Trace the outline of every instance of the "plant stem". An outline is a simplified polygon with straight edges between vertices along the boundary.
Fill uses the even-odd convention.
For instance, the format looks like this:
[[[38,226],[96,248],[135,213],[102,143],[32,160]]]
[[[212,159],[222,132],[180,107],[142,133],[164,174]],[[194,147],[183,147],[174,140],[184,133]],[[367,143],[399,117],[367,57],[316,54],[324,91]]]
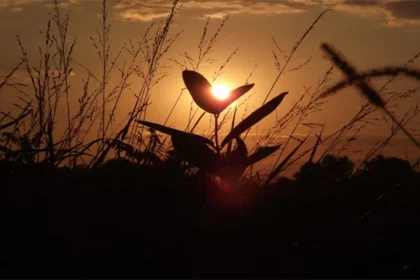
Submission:
[[[198,124],[201,119],[202,119],[206,112],[203,112],[198,119],[190,131],[190,133],[193,133],[194,130]]]
[[[220,156],[220,149],[218,139],[218,119],[219,115],[217,114],[214,115],[215,121],[215,140],[216,144],[215,142],[216,147],[217,155]]]
[[[107,21],[106,0],[103,1],[102,10],[103,8],[102,15],[102,65],[103,69],[102,82],[102,138],[105,138],[105,125],[106,103],[106,87],[107,65],[107,31],[107,25],[106,27]]]
[[[398,126],[415,145],[416,147],[420,149],[420,144],[405,128],[391,113],[391,112],[388,111],[386,107],[382,107],[382,110],[391,118],[393,122],[397,124]]]

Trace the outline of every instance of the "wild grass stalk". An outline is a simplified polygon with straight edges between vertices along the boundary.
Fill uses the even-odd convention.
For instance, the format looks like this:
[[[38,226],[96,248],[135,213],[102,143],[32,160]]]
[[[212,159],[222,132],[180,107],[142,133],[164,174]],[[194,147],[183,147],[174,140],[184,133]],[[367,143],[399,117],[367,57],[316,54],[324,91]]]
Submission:
[[[321,140],[319,144],[329,143],[320,156],[319,161],[326,155],[332,153],[339,142],[339,140],[349,132],[355,129],[362,129],[366,127],[366,125],[373,125],[380,120],[378,119],[373,122],[368,119],[375,113],[378,112],[378,108],[370,103],[368,100],[362,104],[360,108],[348,122]],[[412,98],[414,94],[418,92],[419,88],[418,87],[401,92],[393,92],[387,93],[385,92],[392,83],[396,82],[396,78],[400,73],[394,72],[391,77],[381,86],[377,92],[386,96],[385,101],[384,101],[389,107],[394,106],[398,106],[399,103],[405,100]],[[312,148],[308,148],[296,156],[296,158],[290,160],[290,161],[286,168],[294,164],[300,160],[305,156],[312,151]],[[418,52],[401,67],[406,68],[415,62],[419,56]],[[378,141],[366,155],[365,159],[371,158],[378,144],[379,146],[382,141]]]
[[[180,55],[184,58],[184,62],[174,59],[171,60],[179,66],[180,66],[182,70],[189,69],[196,71],[198,71],[202,63],[208,56],[213,50],[218,38],[220,35],[222,30],[229,18],[230,17],[225,17],[217,28],[213,34],[209,39],[209,33],[210,17],[208,17],[204,26],[198,45],[198,54],[196,60],[189,52],[185,52]],[[172,106],[163,124],[166,125],[184,93],[185,88],[183,88]],[[186,129],[187,131],[191,125],[192,120],[198,110],[197,107],[193,115],[190,115]],[[193,126],[194,129],[205,114],[204,111]],[[236,52],[236,51],[227,59],[229,60]],[[226,62],[220,67],[222,68],[228,62]],[[212,81],[214,81],[217,76],[216,74]],[[193,104],[191,104],[190,111],[191,112]],[[207,62],[212,62],[211,60]]]

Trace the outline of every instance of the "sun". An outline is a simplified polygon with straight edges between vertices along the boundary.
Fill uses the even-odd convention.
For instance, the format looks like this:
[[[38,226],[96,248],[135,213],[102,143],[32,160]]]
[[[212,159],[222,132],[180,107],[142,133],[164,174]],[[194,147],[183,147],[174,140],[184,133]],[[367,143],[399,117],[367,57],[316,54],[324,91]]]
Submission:
[[[211,90],[213,95],[218,99],[220,100],[224,100],[227,98],[228,98],[230,90],[224,85],[220,84],[217,84],[213,85]]]

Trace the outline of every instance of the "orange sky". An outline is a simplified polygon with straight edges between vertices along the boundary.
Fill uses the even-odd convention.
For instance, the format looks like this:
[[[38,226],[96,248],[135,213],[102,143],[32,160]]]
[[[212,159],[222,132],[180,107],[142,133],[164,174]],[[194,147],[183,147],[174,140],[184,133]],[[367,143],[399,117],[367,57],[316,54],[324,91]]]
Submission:
[[[275,38],[280,47],[288,53],[296,42],[321,12],[327,8],[334,9],[322,18],[302,43],[286,70],[294,68],[311,58],[310,62],[301,69],[283,75],[275,87],[271,97],[284,91],[290,92],[277,111],[278,116],[287,111],[304,92],[304,87],[314,87],[331,65],[320,50],[320,44],[326,42],[336,47],[360,70],[391,65],[402,65],[420,51],[420,1],[381,0],[376,1],[360,0],[323,0],[220,1],[201,0],[197,1],[179,1],[182,5],[169,34],[182,33],[162,61],[163,71],[169,74],[153,89],[147,119],[154,122],[164,122],[183,85],[180,67],[170,59],[183,61],[181,54],[185,52],[196,58],[198,51],[198,44],[207,18],[211,17],[209,35],[213,34],[225,16],[229,17],[209,57],[214,63],[203,62],[198,71],[210,79],[212,75],[235,49],[239,48],[217,81],[235,87],[243,84],[255,65],[257,65],[250,81],[257,83],[248,95],[252,95],[247,102],[247,114],[260,105],[278,74],[272,52],[275,48],[271,38]],[[2,35],[0,69],[0,82],[19,61],[21,55],[15,36],[20,36],[31,60],[37,64],[37,46],[44,44],[39,30],[45,30],[52,1],[48,0],[0,0],[0,29]],[[164,20],[171,7],[171,1],[155,0],[127,0],[123,1],[108,1],[109,22],[112,26],[111,33],[112,48],[110,54],[115,55],[122,45],[129,40],[138,41],[150,22]],[[69,30],[69,38],[77,37],[74,58],[94,72],[100,71],[100,63],[89,37],[95,35],[102,1],[67,0],[61,5],[65,11],[72,9]],[[326,133],[330,133],[346,123],[355,113],[363,101],[354,89],[347,89],[330,98],[322,111],[308,117],[307,122],[314,121],[326,122]],[[185,93],[168,124],[183,130],[187,122],[191,97]],[[77,96],[81,89],[81,79],[86,77],[86,72],[75,65],[71,78],[72,106],[76,106]],[[0,111],[7,111],[15,100],[16,92],[4,90],[0,92]],[[127,92],[123,97],[116,117],[123,119],[133,102],[133,93]],[[367,127],[361,134],[368,136],[387,135],[389,128],[385,125]],[[402,103],[396,112],[399,117],[420,101],[418,92],[413,98]],[[406,90],[419,86],[418,82],[404,78],[393,86],[393,90]],[[259,132],[271,126],[275,117],[274,113],[259,126]],[[23,70],[19,70],[13,78],[17,81],[29,82]],[[411,128],[419,127],[420,116],[410,122]],[[338,81],[342,74],[335,68],[332,81]],[[375,86],[380,87],[384,80],[371,80]],[[138,91],[139,83],[132,85],[133,92]],[[308,131],[303,127],[297,130],[303,134]],[[199,131],[207,129],[206,121]],[[245,106],[240,108],[241,116],[244,112]],[[420,67],[420,61],[411,66]]]

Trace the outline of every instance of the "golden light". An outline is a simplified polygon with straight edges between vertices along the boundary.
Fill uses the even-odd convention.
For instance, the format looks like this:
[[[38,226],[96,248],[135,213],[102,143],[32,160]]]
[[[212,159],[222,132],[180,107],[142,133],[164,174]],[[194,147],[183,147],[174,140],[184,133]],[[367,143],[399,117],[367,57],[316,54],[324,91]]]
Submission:
[[[220,84],[216,84],[212,86],[212,93],[217,99],[222,100],[226,99],[229,95],[230,90],[224,85]]]

